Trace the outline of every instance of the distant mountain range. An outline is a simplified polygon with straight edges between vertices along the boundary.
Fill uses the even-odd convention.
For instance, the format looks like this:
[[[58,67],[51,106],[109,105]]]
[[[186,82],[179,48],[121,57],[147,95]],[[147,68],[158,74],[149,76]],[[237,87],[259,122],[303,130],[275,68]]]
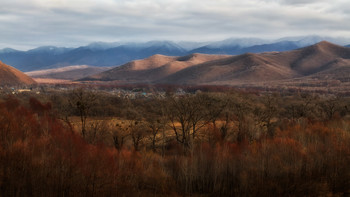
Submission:
[[[80,81],[112,81],[120,83],[140,83],[163,84],[186,84],[197,85],[201,84],[220,85],[229,85],[246,84],[295,79],[298,78],[308,79],[321,78],[334,79],[340,82],[344,80],[350,81],[350,48],[337,45],[326,41],[322,41],[317,44],[295,50],[281,52],[247,53],[240,55],[214,55],[194,54],[178,57],[172,57],[161,55],[155,55],[143,60],[133,61],[123,65],[93,76],[82,79]]]
[[[3,62],[16,68],[22,71],[31,71],[56,68],[75,65],[85,65],[101,67],[107,67],[118,66],[134,60],[141,59],[157,54],[172,56],[184,56],[195,53],[237,55],[249,52],[254,53],[277,51],[287,51],[311,45],[321,41],[326,40],[337,44],[344,45],[349,44],[350,40],[313,36],[308,36],[304,37],[292,37],[275,40],[267,40],[251,38],[235,39],[229,39],[217,42],[179,42],[177,43],[169,41],[155,41],[143,43],[106,43],[98,42],[85,46],[77,48],[66,48],[50,46],[41,47],[26,51],[20,51],[8,48],[0,50],[0,58]]]

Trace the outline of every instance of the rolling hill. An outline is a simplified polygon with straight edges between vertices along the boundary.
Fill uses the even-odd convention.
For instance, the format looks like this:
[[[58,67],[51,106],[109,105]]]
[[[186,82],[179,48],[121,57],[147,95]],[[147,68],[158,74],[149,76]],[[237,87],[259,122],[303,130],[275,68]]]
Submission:
[[[158,81],[156,83],[186,84],[215,84],[224,82],[225,83],[244,83],[248,81],[263,81],[276,80],[294,77],[298,75],[287,67],[280,66],[277,62],[269,60],[262,55],[257,54],[247,53],[247,54],[221,59],[215,61],[207,62],[188,68],[182,70]]]
[[[245,54],[213,62],[198,65],[180,71],[156,82],[159,83],[206,84],[227,84],[250,83],[257,83],[269,81],[283,80],[295,78],[306,77],[320,74],[320,73],[332,75],[333,79],[337,77],[334,73],[334,69],[339,73],[339,69],[343,70],[350,66],[349,62],[350,56],[350,49],[324,41],[317,44],[296,50],[284,52],[278,52],[255,54]]]
[[[143,60],[134,61],[108,71],[83,79],[89,81],[117,81],[121,83],[151,83],[174,84],[226,84],[230,85],[250,83],[257,83],[284,80],[307,77],[326,76],[336,79],[340,73],[346,73],[350,76],[349,70],[350,64],[350,49],[324,41],[311,46],[306,47],[295,50],[282,52],[269,52],[256,54],[252,53],[247,53],[242,55],[232,56],[195,54],[179,57],[171,57],[159,55],[152,56]]]
[[[28,76],[16,69],[3,63],[0,60],[0,86],[11,86],[24,85],[28,85],[35,84],[35,81]]]
[[[75,80],[86,77],[92,75],[100,73],[107,70],[112,69],[109,67],[98,67],[83,65],[76,65],[74,66],[70,66],[58,68],[51,69],[37,70],[39,71],[24,72],[29,76],[35,78],[60,79],[67,80]]]
[[[199,54],[192,54],[187,56],[177,57],[171,57],[157,54],[159,55],[154,55],[146,59],[133,61],[105,72],[82,79],[88,81],[112,81],[116,80],[123,83],[150,83],[156,80],[158,80],[177,72],[181,70],[201,63],[223,58],[228,56],[211,55]]]
[[[215,42],[182,42],[160,41],[154,41],[142,43],[121,42],[111,43],[96,42],[89,45],[76,48],[69,48],[50,46],[41,47],[26,51],[20,51],[8,48],[0,49],[0,59],[5,63],[14,67],[19,70],[26,72],[47,69],[57,68],[75,65],[85,65],[101,67],[109,67],[122,65],[131,61],[139,59],[143,59],[156,54],[160,54],[170,56],[186,56],[194,53],[213,54],[238,55],[246,53],[256,53],[278,51],[287,51],[311,45],[323,40],[334,41],[339,44],[349,44],[350,41],[343,39],[327,38],[316,36],[283,38],[275,40],[266,40],[254,38],[233,38]]]

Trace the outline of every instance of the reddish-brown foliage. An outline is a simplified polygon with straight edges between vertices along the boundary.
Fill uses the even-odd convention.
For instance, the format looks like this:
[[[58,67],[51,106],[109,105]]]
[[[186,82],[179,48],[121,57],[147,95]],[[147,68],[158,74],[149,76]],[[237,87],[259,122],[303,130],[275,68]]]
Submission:
[[[67,127],[54,117],[48,105],[43,104],[35,99],[30,99],[28,108],[22,106],[18,100],[9,97],[0,104],[0,196],[144,196],[205,194],[213,196],[308,196],[347,195],[350,187],[350,172],[349,168],[350,160],[350,135],[348,130],[350,123],[341,119],[337,119],[325,122],[303,122],[303,124],[291,123],[276,131],[274,136],[264,137],[251,140],[236,141],[222,138],[214,126],[208,126],[207,131],[213,131],[211,140],[204,139],[200,140],[184,153],[178,143],[170,142],[162,155],[150,150],[135,151],[124,149],[117,150],[102,144],[90,144],[76,132]]]

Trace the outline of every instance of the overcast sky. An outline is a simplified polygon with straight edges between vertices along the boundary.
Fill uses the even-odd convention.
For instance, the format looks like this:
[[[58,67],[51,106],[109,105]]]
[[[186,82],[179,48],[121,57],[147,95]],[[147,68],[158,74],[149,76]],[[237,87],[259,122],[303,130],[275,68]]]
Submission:
[[[18,49],[26,49],[46,45],[73,47],[84,45],[96,41],[112,42],[121,41],[147,41],[151,40],[196,41],[215,41],[233,37],[238,38],[244,37],[277,38],[290,36],[313,35],[344,37],[350,37],[350,0],[344,0],[202,0],[0,0],[0,48],[10,47]]]

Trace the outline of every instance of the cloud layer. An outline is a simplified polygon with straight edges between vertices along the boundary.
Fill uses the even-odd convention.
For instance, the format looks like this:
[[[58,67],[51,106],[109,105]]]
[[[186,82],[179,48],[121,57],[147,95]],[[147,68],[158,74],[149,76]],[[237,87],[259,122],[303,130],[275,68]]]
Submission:
[[[213,40],[218,40],[230,37],[252,37],[273,38],[291,36],[316,34],[324,36],[338,36],[347,37],[350,32],[350,14],[348,10],[350,2],[346,0],[249,0],[243,1],[231,0],[110,0],[0,0],[0,47],[29,48],[44,45],[76,46],[95,41],[111,42],[116,41],[142,41],[159,39],[176,40],[192,40],[196,41]]]

